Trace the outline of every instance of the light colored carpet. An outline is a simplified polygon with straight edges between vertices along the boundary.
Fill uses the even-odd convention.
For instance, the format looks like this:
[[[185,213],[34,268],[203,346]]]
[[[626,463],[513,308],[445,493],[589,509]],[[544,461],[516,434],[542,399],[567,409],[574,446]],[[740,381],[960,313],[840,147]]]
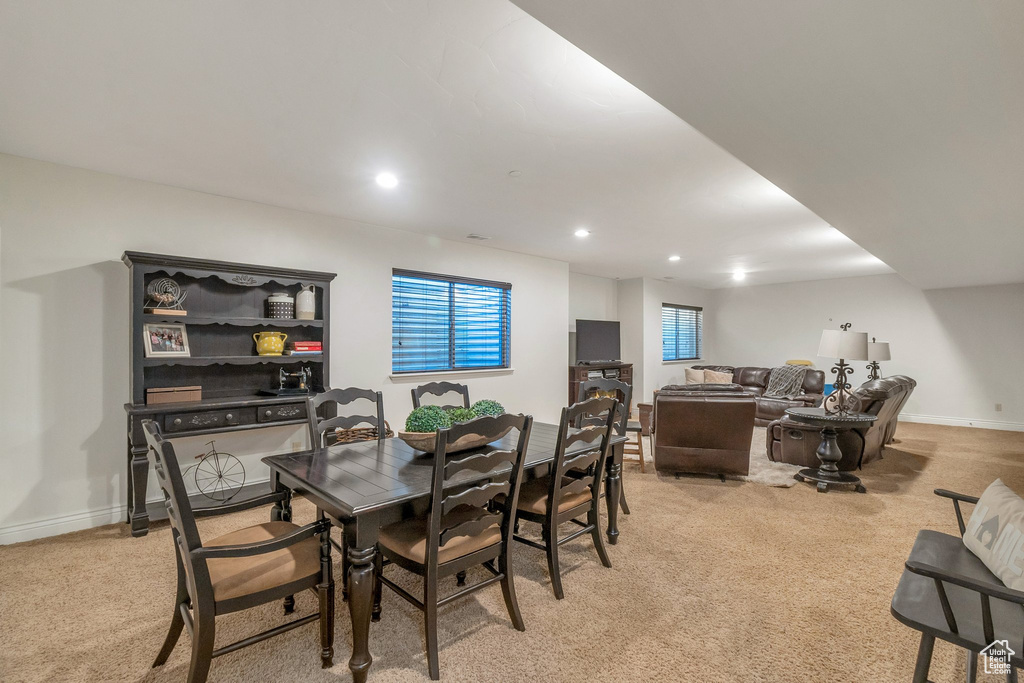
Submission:
[[[897,444],[861,472],[869,493],[835,492],[820,494],[804,483],[787,489],[714,479],[662,477],[628,463],[625,474],[633,514],[622,518],[620,543],[609,549],[613,568],[602,568],[588,540],[581,539],[563,547],[565,600],[553,599],[542,553],[521,545],[515,548],[514,568],[526,632],[512,630],[497,586],[443,608],[439,617],[442,680],[563,681],[910,681],[919,638],[889,615],[889,602],[918,529],[925,527],[957,533],[951,505],[930,493],[938,486],[976,494],[997,477],[1024,493],[1024,434],[911,424],[900,425]],[[149,669],[169,622],[175,574],[169,529],[160,523],[146,538],[131,539],[122,524],[0,548],[0,679],[7,681],[185,681],[189,655],[186,636],[162,669]],[[213,661],[211,681],[347,681],[350,634],[347,607],[339,601],[335,667],[320,670],[315,623]],[[383,621],[371,627],[372,681],[426,680],[420,614],[386,590]],[[279,623],[281,606],[272,605],[219,619],[218,643],[228,642]],[[956,647],[937,643],[931,680],[964,680],[964,661]],[[201,533],[210,536],[268,518],[265,509],[202,522]],[[295,507],[298,522],[312,519],[312,506],[300,500]],[[314,608],[309,594],[297,598],[301,612]]]

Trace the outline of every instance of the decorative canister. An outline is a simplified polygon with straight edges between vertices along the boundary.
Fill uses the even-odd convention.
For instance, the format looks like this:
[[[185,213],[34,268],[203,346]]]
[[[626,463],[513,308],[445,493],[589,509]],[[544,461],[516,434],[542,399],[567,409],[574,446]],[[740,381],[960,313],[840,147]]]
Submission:
[[[315,286],[311,284],[307,286],[301,286],[298,294],[296,298],[295,311],[295,318],[305,320],[314,320],[316,310],[315,291]]]
[[[295,300],[291,295],[286,292],[273,293],[267,300],[268,306],[268,317],[278,319],[291,319],[295,318]]]
[[[284,349],[284,343],[288,335],[282,332],[270,331],[262,331],[264,332],[254,333],[253,336],[256,346],[258,355],[263,356],[282,356]]]

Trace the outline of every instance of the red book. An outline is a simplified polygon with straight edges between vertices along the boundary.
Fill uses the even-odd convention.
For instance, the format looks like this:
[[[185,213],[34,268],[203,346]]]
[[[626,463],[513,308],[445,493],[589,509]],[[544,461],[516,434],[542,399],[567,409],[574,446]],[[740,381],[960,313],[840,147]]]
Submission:
[[[288,343],[288,346],[296,350],[322,350],[322,342],[306,342],[299,341]]]

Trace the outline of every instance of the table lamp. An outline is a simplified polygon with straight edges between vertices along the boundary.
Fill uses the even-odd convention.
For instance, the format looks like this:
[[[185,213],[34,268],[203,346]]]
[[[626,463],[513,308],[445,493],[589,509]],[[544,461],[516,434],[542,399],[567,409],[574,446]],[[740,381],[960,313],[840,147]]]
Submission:
[[[851,323],[845,323],[837,330],[828,329],[823,330],[817,356],[838,359],[838,363],[832,368],[831,372],[836,375],[834,385],[836,397],[836,402],[827,401],[823,404],[826,411],[842,415],[848,412],[846,405],[850,387],[847,378],[853,371],[845,360],[868,360],[868,346],[867,333],[850,331]]]
[[[868,344],[868,353],[867,358],[870,362],[866,367],[869,372],[868,380],[876,380],[881,377],[879,361],[887,361],[891,359],[889,346],[889,342],[877,342],[874,336]]]

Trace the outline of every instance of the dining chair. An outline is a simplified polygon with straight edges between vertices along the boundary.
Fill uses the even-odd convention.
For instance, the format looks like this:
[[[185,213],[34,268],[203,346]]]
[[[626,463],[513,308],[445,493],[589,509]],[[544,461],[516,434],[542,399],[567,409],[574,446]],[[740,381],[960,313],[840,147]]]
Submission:
[[[549,475],[523,483],[517,507],[517,521],[524,520],[541,524],[543,544],[515,534],[515,541],[546,551],[553,591],[557,600],[564,597],[559,566],[558,547],[590,532],[601,562],[606,567],[611,567],[599,526],[599,505],[602,479],[618,412],[618,400],[608,397],[595,397],[562,409],[554,460]],[[559,525],[570,522],[582,527],[559,539]],[[586,424],[589,420],[603,416],[602,424]],[[576,518],[585,514],[587,519],[585,523]],[[574,448],[578,442],[588,445]],[[584,426],[576,429],[577,422]]]
[[[145,419],[142,424],[147,442],[149,459],[163,494],[170,522],[177,567],[177,588],[170,627],[153,667],[162,666],[171,654],[183,629],[187,629],[192,641],[191,661],[188,674],[188,683],[201,683],[207,679],[212,659],[319,619],[322,668],[328,668],[333,665],[334,587],[328,535],[331,523],[321,515],[315,522],[300,527],[287,521],[273,521],[240,529],[203,542],[194,518],[233,512],[253,506],[248,502],[195,510],[191,507],[173,445],[162,438],[157,423]],[[305,589],[313,590],[319,601],[318,611],[219,648],[214,648],[216,617],[282,599],[288,614],[294,609],[293,595]],[[280,501],[288,494],[278,493],[263,497]]]
[[[629,441],[623,445],[623,453],[639,454],[641,472],[645,472],[642,448],[642,437],[640,433],[640,423],[629,419],[632,394],[632,386],[619,380],[606,378],[596,378],[579,383],[577,402],[581,402],[589,398],[597,396],[607,396],[616,398],[619,403],[617,410],[615,426],[615,432],[620,435],[627,435],[635,432],[637,436],[637,445],[631,450]],[[624,514],[630,514],[625,492],[624,480],[620,477],[620,504]],[[603,416],[595,416],[587,419],[588,424],[599,424],[603,422]],[[639,451],[634,449],[638,447]]]
[[[414,409],[421,406],[421,398],[428,394],[438,396],[442,396],[449,393],[459,393],[462,397],[463,407],[470,408],[470,399],[468,386],[462,384],[440,381],[442,382],[432,382],[412,388],[412,397]],[[458,406],[450,405],[444,405],[443,408],[452,408]]]
[[[500,581],[506,607],[513,625],[519,631],[526,630],[517,602],[509,560],[513,524],[533,418],[529,416],[505,414],[497,417],[485,416],[437,432],[429,507],[425,516],[414,517],[382,528],[379,533],[378,552],[375,559],[375,612],[379,614],[381,585],[385,585],[424,613],[426,645],[430,678],[439,679],[437,631],[437,608]],[[515,448],[489,446],[471,451],[466,455],[448,455],[449,446],[468,434],[486,436],[495,441],[512,429],[519,430]],[[484,567],[492,576],[443,598],[438,597],[439,579],[479,565]],[[419,599],[384,575],[385,560],[423,578],[423,597]],[[480,482],[480,474],[488,475]]]
[[[311,447],[330,445],[334,443],[376,439],[381,441],[387,438],[388,428],[384,415],[382,392],[350,387],[343,389],[333,389],[307,397],[307,414]],[[374,404],[374,415],[341,415],[340,407],[349,405],[357,401],[367,401]],[[368,429],[355,429],[361,424],[369,425]],[[320,408],[326,404],[328,409],[326,412]],[[321,412],[325,412],[325,417],[321,417]]]

